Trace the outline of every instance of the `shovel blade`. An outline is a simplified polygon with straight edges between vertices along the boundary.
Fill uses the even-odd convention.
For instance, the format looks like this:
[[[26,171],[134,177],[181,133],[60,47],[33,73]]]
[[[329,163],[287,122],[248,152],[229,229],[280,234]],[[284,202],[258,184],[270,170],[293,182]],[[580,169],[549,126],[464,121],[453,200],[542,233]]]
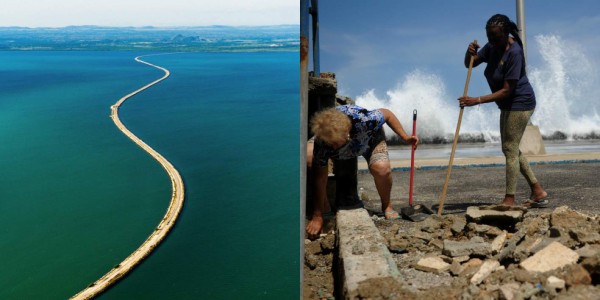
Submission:
[[[423,205],[419,204],[402,208],[401,209],[401,214],[406,218],[414,222],[420,222],[426,219],[430,216],[433,215],[433,211],[432,211],[427,207]]]

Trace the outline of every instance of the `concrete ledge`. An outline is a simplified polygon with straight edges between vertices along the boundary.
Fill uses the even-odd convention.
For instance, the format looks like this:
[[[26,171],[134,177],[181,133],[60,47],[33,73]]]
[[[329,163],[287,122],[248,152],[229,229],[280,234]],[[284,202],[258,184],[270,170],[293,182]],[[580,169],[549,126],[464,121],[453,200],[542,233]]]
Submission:
[[[337,214],[337,235],[339,262],[338,267],[340,282],[343,286],[341,290],[345,299],[352,299],[355,294],[360,282],[370,279],[387,277],[391,277],[397,279],[399,276],[397,265],[387,247],[384,239],[369,216],[368,212],[364,208],[349,210],[340,210]]]

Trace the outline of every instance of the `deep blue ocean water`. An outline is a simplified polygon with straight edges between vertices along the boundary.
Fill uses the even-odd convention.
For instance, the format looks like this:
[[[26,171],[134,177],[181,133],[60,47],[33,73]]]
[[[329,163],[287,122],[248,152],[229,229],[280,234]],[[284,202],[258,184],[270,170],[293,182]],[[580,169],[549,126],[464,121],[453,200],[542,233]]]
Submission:
[[[180,172],[186,185],[186,201],[180,219],[167,239],[132,273],[99,298],[110,299],[298,299],[300,290],[299,233],[299,88],[298,53],[178,53],[141,58],[172,71],[169,78],[125,102],[120,109],[121,120],[133,132],[174,164]],[[160,165],[123,135],[109,118],[110,106],[123,96],[162,76],[162,71],[133,61],[141,53],[127,52],[0,52],[0,221],[0,299],[64,299],[73,295],[104,274],[138,247],[154,229],[166,211],[172,193],[169,178]]]

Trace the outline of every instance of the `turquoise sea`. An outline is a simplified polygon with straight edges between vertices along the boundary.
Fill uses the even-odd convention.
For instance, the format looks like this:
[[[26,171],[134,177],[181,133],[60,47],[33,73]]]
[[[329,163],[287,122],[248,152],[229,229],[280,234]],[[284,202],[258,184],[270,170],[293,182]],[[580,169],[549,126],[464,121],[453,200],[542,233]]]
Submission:
[[[272,53],[177,53],[141,58],[171,71],[169,78],[125,102],[120,109],[121,120],[131,131],[164,156],[180,171],[186,185],[186,201],[178,222],[166,240],[132,273],[102,295],[99,299],[298,299],[300,287],[299,222],[299,75],[298,52]],[[123,96],[162,76],[162,71],[134,61],[135,57],[145,53],[100,51],[45,52],[23,51],[19,52],[0,52],[0,231],[0,299],[65,299],[77,293],[119,263],[142,243],[162,219],[171,198],[171,182],[161,166],[120,132],[109,117],[110,106]]]

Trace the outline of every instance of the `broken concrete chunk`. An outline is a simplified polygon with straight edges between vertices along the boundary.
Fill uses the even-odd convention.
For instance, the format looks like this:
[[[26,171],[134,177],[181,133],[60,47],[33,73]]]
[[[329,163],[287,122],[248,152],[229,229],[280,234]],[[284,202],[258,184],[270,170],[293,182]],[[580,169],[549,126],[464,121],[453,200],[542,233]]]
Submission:
[[[420,230],[424,232],[433,233],[437,230],[441,228],[443,224],[443,219],[436,215],[434,215],[426,219],[421,223],[420,224]]]
[[[480,267],[483,263],[482,259],[474,258],[467,262],[462,265],[462,269],[459,274],[459,276],[465,278],[469,278],[473,276],[480,268]]]
[[[504,223],[508,225],[511,224],[515,224],[518,222],[522,221],[523,217],[525,211],[521,208],[517,207],[497,206],[483,206],[479,207],[475,206],[467,207],[466,217],[467,221],[471,222],[480,223],[485,223],[489,222],[491,223],[500,224]]]
[[[562,206],[557,208],[552,212],[551,216],[550,223],[553,227],[566,228],[576,228],[594,219],[592,217],[579,212],[575,211],[571,209],[567,206]]]
[[[597,254],[597,255],[590,257],[585,258],[581,263],[582,267],[586,269],[591,275],[596,276],[600,276],[600,254]]]
[[[500,286],[501,299],[505,299],[510,300],[517,299],[517,295],[519,294],[520,285],[516,283],[510,283]]]
[[[322,250],[321,245],[318,241],[315,241],[305,245],[305,252],[309,254],[313,255],[321,253]]]
[[[588,285],[592,284],[592,279],[590,273],[582,266],[577,264],[573,264],[568,266],[561,270],[559,275],[564,279],[567,286],[580,285]]]
[[[503,231],[500,235],[496,236],[496,237],[492,242],[490,246],[492,254],[494,255],[500,252],[504,246],[504,242],[505,243],[507,239],[507,235],[506,231]]]
[[[559,278],[554,276],[551,276],[547,278],[546,282],[546,286],[547,288],[556,289],[554,290],[558,289],[560,290],[565,288],[565,281]]]
[[[479,236],[487,236],[492,237],[497,236],[502,233],[502,230],[495,226],[492,226],[484,224],[469,223],[468,226],[468,230],[473,233],[474,233]]]
[[[436,239],[429,241],[428,245],[430,245],[436,247],[437,249],[442,250],[443,248],[443,241]]]
[[[325,238],[320,241],[320,245],[323,252],[324,253],[330,253],[335,250],[335,238],[333,237],[329,237],[331,238]]]
[[[600,233],[594,231],[589,229],[590,228],[575,228],[577,229],[572,229],[569,231],[569,235],[574,239],[579,242],[583,244],[596,244],[600,243]]]
[[[470,256],[466,255],[465,256],[461,256],[453,257],[452,259],[457,262],[460,263],[468,261],[470,258]]]
[[[585,245],[585,246],[575,251],[580,255],[580,257],[584,258],[593,257],[597,255],[600,255],[600,245]]]
[[[464,242],[448,240],[444,240],[444,248],[442,252],[443,254],[451,257],[464,256],[476,255],[481,256],[488,256],[491,252],[491,248],[489,243],[483,242],[478,242],[468,241]]]
[[[540,250],[539,245],[543,242],[543,238],[539,236],[532,237],[527,235],[524,240],[516,247],[513,257],[518,261],[522,261],[526,259],[531,256],[531,254],[535,253],[534,249]],[[549,243],[543,246],[546,247]]]
[[[507,242],[505,247],[501,250],[499,254],[496,255],[496,258],[500,261],[501,261],[512,256],[514,256],[513,255],[518,243],[523,239],[526,234],[526,230],[522,228],[519,231],[514,234],[511,235],[507,234],[507,237],[509,237],[509,240]]]
[[[574,251],[564,246],[558,242],[552,242],[552,243],[532,256],[520,263],[520,266],[524,269],[531,272],[545,272],[553,270],[572,264],[576,263],[580,256]]]
[[[455,219],[451,227],[451,230],[453,234],[457,235],[460,233],[462,233],[466,225],[466,222],[462,220],[458,219],[456,221]]]
[[[543,216],[538,216],[540,217],[524,218],[522,225],[522,227],[527,228],[527,235],[531,236],[540,234],[543,235],[547,233],[550,226],[549,225],[549,217]]]
[[[442,258],[438,257],[426,257],[420,259],[415,266],[415,269],[421,270],[421,271],[437,273],[444,272],[451,268],[450,267],[451,265],[445,262]]]
[[[464,268],[459,262],[455,261],[454,260],[451,264],[450,271],[451,274],[455,276],[458,276],[464,269]]]
[[[495,260],[487,260],[482,264],[480,268],[471,279],[470,282],[474,284],[479,284],[493,272],[500,266],[499,262]]]

